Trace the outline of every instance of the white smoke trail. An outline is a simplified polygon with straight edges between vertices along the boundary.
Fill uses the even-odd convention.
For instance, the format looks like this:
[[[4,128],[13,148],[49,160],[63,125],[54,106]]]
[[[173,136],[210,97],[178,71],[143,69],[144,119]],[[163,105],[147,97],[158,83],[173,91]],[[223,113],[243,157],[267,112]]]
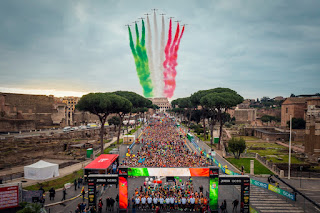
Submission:
[[[164,78],[163,73],[165,69],[164,68],[163,63],[165,59],[165,51],[164,53],[165,47],[165,25],[164,16],[162,16],[162,23],[161,34],[160,51],[160,57],[159,70],[160,74],[159,83],[159,92],[160,97],[164,97]]]
[[[154,84],[154,91],[155,97],[160,97],[161,94],[159,88],[160,81],[161,81],[162,70],[163,69],[159,70],[160,59],[159,52],[159,41],[158,28],[157,23],[156,12],[154,11],[154,48],[155,57],[154,58],[155,76],[156,80]]]
[[[149,65],[150,75],[152,82],[152,83],[154,87],[154,97],[156,97],[155,90],[157,83],[156,75],[155,71],[154,62],[153,52],[152,45],[152,37],[150,21],[148,15],[147,18],[147,41],[146,45],[148,58]]]

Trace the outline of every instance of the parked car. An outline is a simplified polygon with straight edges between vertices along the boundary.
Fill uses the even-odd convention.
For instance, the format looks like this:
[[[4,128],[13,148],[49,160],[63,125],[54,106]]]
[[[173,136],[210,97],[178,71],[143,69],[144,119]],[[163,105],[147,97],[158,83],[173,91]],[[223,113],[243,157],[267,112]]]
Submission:
[[[73,127],[69,130],[72,131],[78,131],[80,129],[77,127]]]
[[[87,124],[87,128],[90,129],[99,127],[95,124],[93,123],[89,124]]]
[[[71,131],[71,127],[69,126],[63,128],[63,132],[67,132]]]
[[[82,130],[86,130],[87,128],[87,126],[79,126],[79,129]]]

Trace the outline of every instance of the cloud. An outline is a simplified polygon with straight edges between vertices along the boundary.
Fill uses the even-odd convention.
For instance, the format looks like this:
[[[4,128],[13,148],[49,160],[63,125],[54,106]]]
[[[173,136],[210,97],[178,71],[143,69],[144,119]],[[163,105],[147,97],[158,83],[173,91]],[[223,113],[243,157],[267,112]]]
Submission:
[[[177,71],[177,86],[174,98],[186,96],[200,89],[213,88],[219,86],[232,88],[238,91],[245,97],[253,98],[258,97],[319,92],[320,69],[320,16],[318,9],[320,5],[319,1],[270,1],[210,1],[150,1],[146,0],[128,1],[35,1],[27,2],[14,0],[0,2],[0,83],[3,88],[19,88],[76,91],[82,92],[96,91],[130,90],[143,94],[135,70],[134,61],[129,48],[127,31],[124,25],[132,22],[152,8],[156,8],[188,24],[179,51]]]

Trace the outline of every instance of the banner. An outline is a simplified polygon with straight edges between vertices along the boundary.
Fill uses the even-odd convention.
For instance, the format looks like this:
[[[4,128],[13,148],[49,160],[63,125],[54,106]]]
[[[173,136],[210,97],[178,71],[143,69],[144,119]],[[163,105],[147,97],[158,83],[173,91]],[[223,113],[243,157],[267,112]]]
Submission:
[[[255,180],[251,179],[251,184],[262,188],[267,189],[281,195],[286,197],[294,201],[296,200],[295,195],[282,189],[281,189],[270,184],[269,184]]]
[[[128,168],[128,176],[176,176],[185,176],[190,177],[188,176],[195,177],[209,177],[209,168]]]

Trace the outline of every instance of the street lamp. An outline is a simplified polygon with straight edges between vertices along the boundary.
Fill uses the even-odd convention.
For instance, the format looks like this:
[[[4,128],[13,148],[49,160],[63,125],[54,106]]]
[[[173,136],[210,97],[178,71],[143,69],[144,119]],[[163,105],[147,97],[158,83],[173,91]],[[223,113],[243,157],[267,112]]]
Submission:
[[[291,161],[291,139],[292,125],[292,117],[290,114],[290,129],[289,144],[289,155],[288,170],[288,179],[290,179]]]

